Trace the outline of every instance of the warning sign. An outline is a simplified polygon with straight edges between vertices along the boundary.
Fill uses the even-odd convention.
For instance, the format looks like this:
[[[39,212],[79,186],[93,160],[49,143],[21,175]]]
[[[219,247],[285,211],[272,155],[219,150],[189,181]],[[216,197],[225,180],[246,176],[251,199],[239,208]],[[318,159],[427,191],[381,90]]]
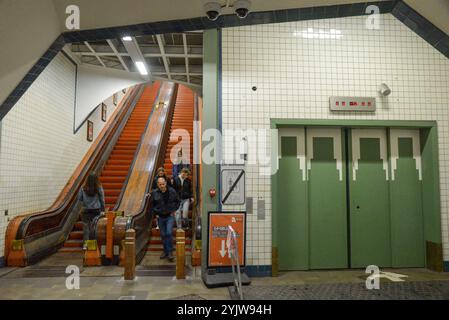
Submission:
[[[222,192],[221,197],[222,204],[233,205],[241,205],[245,204],[245,173],[244,166],[236,166],[229,165],[221,167],[226,168],[221,170],[221,188]]]
[[[231,254],[227,245],[228,230],[228,226],[232,227],[236,234],[238,253],[240,267],[245,265],[245,243],[246,221],[246,212],[209,212],[208,245],[208,267],[224,267],[231,266]]]

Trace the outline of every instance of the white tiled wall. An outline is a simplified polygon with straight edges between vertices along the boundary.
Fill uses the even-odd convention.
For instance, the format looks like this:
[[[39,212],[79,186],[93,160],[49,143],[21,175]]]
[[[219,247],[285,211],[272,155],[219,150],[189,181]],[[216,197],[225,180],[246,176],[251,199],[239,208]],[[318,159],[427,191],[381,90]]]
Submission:
[[[444,260],[449,261],[449,60],[441,54],[390,14],[382,14],[379,30],[370,30],[365,27],[365,17],[353,17],[240,27],[224,29],[222,35],[222,125],[224,130],[232,128],[260,128],[268,130],[270,126],[270,118],[325,119],[438,120],[442,222]],[[266,220],[257,220],[257,214],[248,215],[247,265],[271,265],[271,181],[269,176],[260,176],[258,165],[246,168],[247,196],[266,200]],[[393,93],[387,98],[377,98],[377,110],[375,114],[334,114],[329,111],[329,96],[376,96],[377,86],[383,82],[388,83]],[[342,37],[338,39],[330,33],[331,29],[340,30]],[[224,209],[242,209],[237,206],[225,206]],[[307,36],[303,38],[303,31],[308,29]],[[257,207],[256,200],[253,207],[256,213]],[[255,85],[258,91],[250,90]],[[270,153],[270,145],[265,152]],[[325,32],[332,36],[323,36]]]
[[[75,67],[63,54],[58,54],[2,121],[0,136],[0,257],[3,257],[5,233],[8,221],[19,214],[46,209],[51,205],[93,142],[87,142],[87,121],[74,135],[73,131],[75,88]],[[97,109],[89,118],[94,124],[94,140],[105,124],[101,119],[101,107]],[[115,107],[111,97],[106,100],[108,117],[114,111]],[[118,102],[124,94],[118,92]],[[8,216],[5,216],[5,210],[8,210]]]

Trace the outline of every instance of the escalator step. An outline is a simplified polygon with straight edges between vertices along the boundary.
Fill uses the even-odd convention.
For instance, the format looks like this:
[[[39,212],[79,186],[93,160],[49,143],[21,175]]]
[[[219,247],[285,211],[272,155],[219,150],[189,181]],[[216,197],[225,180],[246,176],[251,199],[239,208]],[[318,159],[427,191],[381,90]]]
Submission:
[[[83,239],[83,231],[72,231],[69,235],[68,240],[78,240]]]
[[[65,240],[64,247],[82,247],[83,245],[83,240],[67,240],[66,242]]]

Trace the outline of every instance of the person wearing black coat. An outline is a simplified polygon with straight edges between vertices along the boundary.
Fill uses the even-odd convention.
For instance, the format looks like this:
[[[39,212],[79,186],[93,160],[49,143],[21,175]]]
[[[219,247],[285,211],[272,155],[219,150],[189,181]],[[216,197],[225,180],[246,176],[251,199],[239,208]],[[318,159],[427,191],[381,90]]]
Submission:
[[[167,185],[167,182],[164,177],[159,177],[157,180],[157,188],[152,191],[151,198],[151,203],[152,213],[158,217],[158,224],[160,231],[164,249],[161,259],[166,258],[173,262],[174,258],[172,253],[173,249],[173,240],[172,233],[174,222],[174,213],[179,208],[180,202],[176,191],[171,187]]]
[[[157,189],[157,181],[159,177],[164,177],[167,182],[167,185],[171,187],[173,187],[170,177],[167,176],[163,167],[161,167],[157,169],[156,177],[154,179],[152,183],[152,188],[153,190]]]
[[[193,201],[192,186],[192,182],[188,177],[190,173],[187,168],[183,168],[178,176],[174,177],[173,184],[174,188],[176,191],[180,200],[180,205],[175,215],[177,228],[182,228],[185,224],[187,227],[189,207]]]

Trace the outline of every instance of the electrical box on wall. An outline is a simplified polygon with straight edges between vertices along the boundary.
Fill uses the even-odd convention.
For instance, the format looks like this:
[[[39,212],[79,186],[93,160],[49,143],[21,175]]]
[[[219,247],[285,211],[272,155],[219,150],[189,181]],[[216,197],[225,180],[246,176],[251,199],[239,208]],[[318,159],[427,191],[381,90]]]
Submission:
[[[341,97],[335,96],[337,97],[330,97],[330,111],[345,111],[366,112],[372,112],[376,111],[376,99],[372,97]]]

